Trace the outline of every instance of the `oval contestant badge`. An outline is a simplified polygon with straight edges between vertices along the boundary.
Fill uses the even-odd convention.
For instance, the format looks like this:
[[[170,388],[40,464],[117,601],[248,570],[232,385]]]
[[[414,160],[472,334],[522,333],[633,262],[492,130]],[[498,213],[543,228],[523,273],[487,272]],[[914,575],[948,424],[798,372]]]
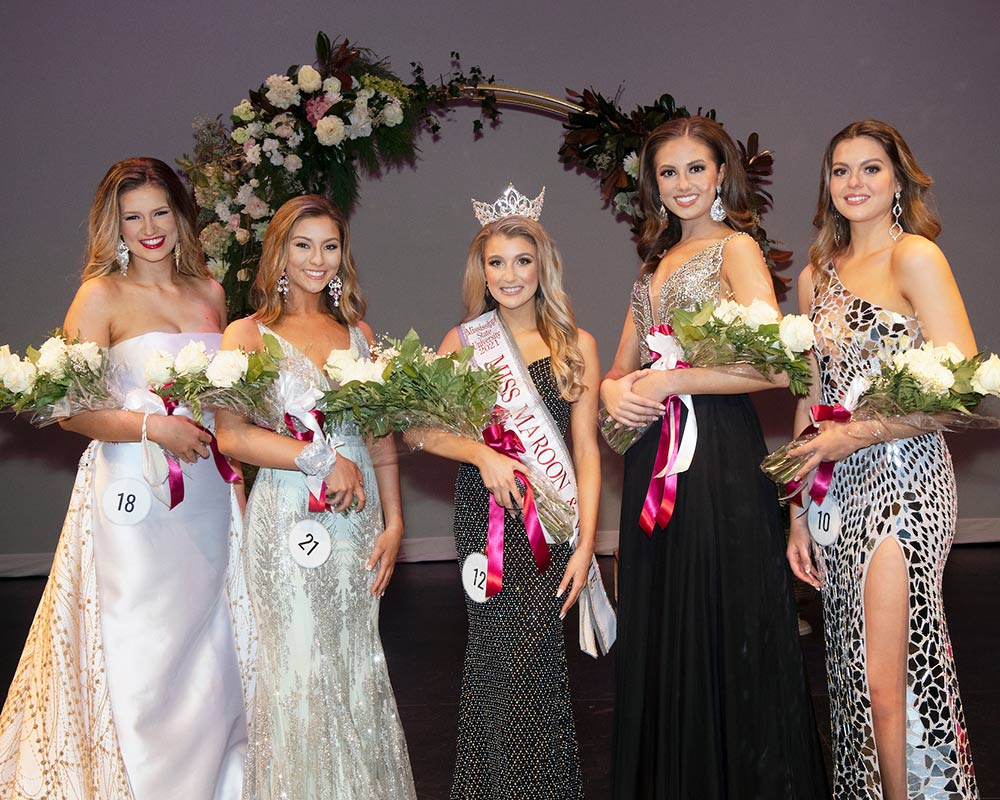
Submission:
[[[478,603],[486,603],[486,582],[488,565],[486,555],[479,552],[474,552],[467,557],[462,568],[462,580],[464,589],[469,598]]]
[[[834,500],[831,493],[828,493],[821,504],[813,502],[809,507],[807,520],[810,533],[815,542],[823,547],[833,544],[839,536],[841,525],[841,514],[838,506]]]
[[[288,545],[291,556],[301,567],[311,569],[321,566],[329,557],[332,546],[329,531],[319,522],[313,519],[304,519],[293,526],[288,535]]]
[[[105,516],[112,524],[126,526],[136,525],[142,522],[150,512],[152,501],[152,496],[147,484],[138,478],[125,477],[114,481],[106,488],[101,501],[102,510]]]

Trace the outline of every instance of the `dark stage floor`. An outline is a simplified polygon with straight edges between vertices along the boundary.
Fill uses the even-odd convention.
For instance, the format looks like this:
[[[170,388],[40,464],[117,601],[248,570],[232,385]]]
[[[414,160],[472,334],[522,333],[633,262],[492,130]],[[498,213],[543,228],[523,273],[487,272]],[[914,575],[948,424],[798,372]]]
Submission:
[[[423,800],[447,799],[457,722],[457,702],[465,637],[464,602],[454,563],[400,564],[382,606],[382,630],[389,666],[408,740],[419,797]],[[955,547],[945,574],[945,599],[982,799],[1000,798],[1000,581],[1000,544]],[[612,658],[593,660],[578,651],[575,612],[566,621],[571,679],[587,796],[596,800],[608,796],[608,755],[612,700]],[[44,583],[44,579],[0,579],[0,685],[7,687]],[[817,632],[801,638],[824,742],[828,742],[829,708],[823,671],[818,594],[804,602],[803,614]],[[610,559],[602,559],[602,568],[610,574]]]

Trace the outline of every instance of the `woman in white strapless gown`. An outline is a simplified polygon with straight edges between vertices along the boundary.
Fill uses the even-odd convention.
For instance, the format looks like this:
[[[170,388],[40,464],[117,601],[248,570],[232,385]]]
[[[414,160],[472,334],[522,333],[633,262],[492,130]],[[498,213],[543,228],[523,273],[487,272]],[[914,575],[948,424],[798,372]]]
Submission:
[[[240,527],[230,488],[209,456],[210,435],[193,424],[182,407],[169,417],[153,409],[146,422],[149,439],[178,457],[184,470],[184,499],[172,509],[150,493],[142,471],[143,411],[151,411],[144,373],[146,361],[159,350],[175,354],[190,341],[203,341],[210,352],[218,348],[225,314],[221,288],[207,276],[194,232],[192,204],[169,166],[153,159],[133,159],[112,166],[99,188],[91,214],[88,265],[64,326],[67,334],[108,346],[127,410],[83,413],[63,425],[94,439],[83,455],[51,573],[0,718],[0,798],[153,800],[234,800],[240,796],[246,741],[245,689],[240,662],[248,663],[252,626],[238,562]],[[130,518],[104,501],[119,494],[135,497],[131,513],[140,518],[147,498],[149,511],[140,519]]]

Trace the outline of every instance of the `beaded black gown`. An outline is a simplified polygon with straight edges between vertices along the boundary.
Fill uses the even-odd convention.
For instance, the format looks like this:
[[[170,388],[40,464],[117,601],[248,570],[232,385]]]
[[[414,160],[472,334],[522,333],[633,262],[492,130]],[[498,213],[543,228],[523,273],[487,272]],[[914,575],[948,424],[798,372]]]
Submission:
[[[655,424],[625,454],[619,552],[618,640],[616,646],[616,696],[612,760],[613,797],[619,800],[682,798],[733,798],[786,800],[829,797],[824,764],[805,676],[785,553],[785,540],[775,488],[758,467],[767,451],[753,404],[747,395],[694,395],[699,438],[690,469],[678,476],[675,511],[668,525],[647,536],[638,524],[657,452],[660,424]],[[652,320],[648,273],[635,284],[632,307],[644,364],[651,360],[644,338],[651,325],[667,321],[674,307],[692,308],[719,296],[724,239],[695,255],[668,278],[659,296],[659,319]]]
[[[554,597],[572,551],[568,543],[550,547],[551,564],[543,574],[537,571],[522,520],[506,516],[505,524],[503,590],[482,604],[467,598],[468,634],[461,691],[456,762],[451,793],[452,800],[575,800],[584,796],[568,680],[560,600]],[[460,566],[471,552],[486,552],[489,496],[476,466],[461,464],[455,491],[454,531]],[[570,405],[560,397],[547,357],[528,364],[528,373],[564,437],[569,423]]]

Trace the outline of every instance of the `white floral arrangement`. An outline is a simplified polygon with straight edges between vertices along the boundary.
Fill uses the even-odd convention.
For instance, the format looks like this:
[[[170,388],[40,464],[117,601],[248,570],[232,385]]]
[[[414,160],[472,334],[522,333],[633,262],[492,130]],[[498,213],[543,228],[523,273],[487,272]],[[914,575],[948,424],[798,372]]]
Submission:
[[[48,424],[84,411],[91,411],[114,407],[115,401],[109,388],[111,368],[107,350],[94,343],[76,339],[69,341],[57,331],[38,348],[29,347],[23,358],[10,350],[8,345],[0,346],[0,405],[17,413],[28,411],[32,413],[32,423],[39,425]]]
[[[873,376],[856,381],[840,404],[841,418],[881,423],[898,422],[922,432],[1000,427],[1000,418],[973,413],[973,409],[987,396],[1000,397],[1000,356],[978,354],[968,359],[951,341],[941,347],[927,341],[921,347],[898,351],[888,358],[873,365]],[[793,482],[808,457],[788,454],[817,434],[814,429],[767,456],[761,465],[765,474],[786,490],[786,499],[793,497],[809,484],[809,479]],[[813,407],[814,417],[818,409],[826,406]]]
[[[263,414],[265,409],[265,395],[278,376],[278,366],[283,354],[277,339],[269,334],[263,334],[263,350],[249,353],[239,350],[221,350],[210,356],[203,341],[193,339],[175,355],[161,351],[154,354],[145,365],[144,376],[151,389],[166,401],[187,404],[197,422],[203,422],[204,407],[222,408],[244,415]]]

